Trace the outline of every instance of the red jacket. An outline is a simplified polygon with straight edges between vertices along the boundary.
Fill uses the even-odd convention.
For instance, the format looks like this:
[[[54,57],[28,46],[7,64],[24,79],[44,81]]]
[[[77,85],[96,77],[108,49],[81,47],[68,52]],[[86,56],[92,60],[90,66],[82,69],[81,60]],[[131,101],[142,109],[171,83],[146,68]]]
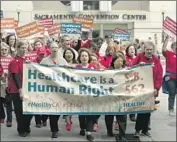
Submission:
[[[99,56],[98,59],[101,64],[106,68],[109,69],[111,65],[112,60],[112,56]]]
[[[144,53],[139,53],[135,59],[133,60],[132,65],[132,66],[136,65],[140,63],[149,63],[153,64],[153,76],[154,88],[157,89],[158,92],[159,90],[160,89],[162,85],[163,73],[163,69],[159,59],[155,56],[153,55],[151,59],[147,59],[144,55]],[[155,95],[158,96],[158,95],[159,94]]]
[[[33,60],[31,61],[35,63],[40,63],[42,61],[38,59],[40,58],[37,57]]]
[[[46,50],[46,56],[50,55],[51,53],[49,48],[46,44],[45,48]]]
[[[125,60],[126,58],[126,62],[128,62],[128,66],[131,67],[129,66],[133,66],[131,65],[133,61],[135,58],[129,57],[131,56],[126,56]]]
[[[85,41],[81,41],[81,48],[89,48],[90,43],[91,45],[92,40],[87,40]]]

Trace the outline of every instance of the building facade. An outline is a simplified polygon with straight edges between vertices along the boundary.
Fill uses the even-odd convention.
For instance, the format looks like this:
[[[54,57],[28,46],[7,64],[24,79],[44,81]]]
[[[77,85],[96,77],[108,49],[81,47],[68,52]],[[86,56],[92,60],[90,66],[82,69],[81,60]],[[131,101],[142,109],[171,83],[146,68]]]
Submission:
[[[75,16],[79,16],[87,18],[94,18],[93,33],[93,37],[98,36],[104,37],[104,35],[111,34],[115,28],[119,28],[123,30],[128,31],[130,34],[131,39],[138,38],[146,41],[149,37],[153,37],[156,33],[160,42],[161,38],[162,32],[162,25],[163,17],[169,16],[176,21],[176,1],[119,1],[115,1],[1,1],[1,9],[3,10],[3,14],[4,18],[10,18],[15,17],[13,18],[19,19],[19,25],[23,25],[42,18],[53,18],[54,22],[57,23],[72,22],[72,18]],[[16,9],[20,5],[20,11],[19,18],[16,10]],[[164,15],[162,14],[164,11]]]

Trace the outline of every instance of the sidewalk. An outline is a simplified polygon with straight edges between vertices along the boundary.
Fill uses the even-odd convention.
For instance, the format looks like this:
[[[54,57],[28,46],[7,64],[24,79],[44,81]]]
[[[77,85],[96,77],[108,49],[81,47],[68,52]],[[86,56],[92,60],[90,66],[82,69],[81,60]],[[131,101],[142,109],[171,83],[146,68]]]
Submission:
[[[151,126],[152,130],[150,131],[151,135],[151,138],[145,137],[140,137],[141,141],[176,141],[176,117],[171,117],[168,115],[167,104],[167,99],[168,101],[167,95],[161,95],[158,99],[161,101],[160,106],[158,110],[152,113],[151,120]],[[85,137],[80,136],[79,133],[80,130],[77,116],[73,116],[73,124],[72,131],[68,133],[65,129],[65,123],[61,116],[59,123],[60,132],[59,133],[59,137],[56,139],[52,139],[50,138],[51,134],[49,126],[41,128],[36,128],[35,125],[34,118],[32,119],[31,128],[32,132],[31,132],[30,136],[26,137],[25,141],[73,141],[87,141]],[[1,125],[1,141],[24,141],[24,138],[19,137],[17,134],[16,128],[16,124],[15,115],[13,118],[13,127],[9,128],[5,127],[5,123]],[[95,138],[94,142],[95,141],[115,141],[115,139],[113,138],[108,138],[106,135],[106,131],[104,117],[103,115],[99,120],[99,132],[93,134]],[[134,133],[135,129],[134,131],[135,124],[134,122],[130,122],[128,117],[128,120],[127,133]]]

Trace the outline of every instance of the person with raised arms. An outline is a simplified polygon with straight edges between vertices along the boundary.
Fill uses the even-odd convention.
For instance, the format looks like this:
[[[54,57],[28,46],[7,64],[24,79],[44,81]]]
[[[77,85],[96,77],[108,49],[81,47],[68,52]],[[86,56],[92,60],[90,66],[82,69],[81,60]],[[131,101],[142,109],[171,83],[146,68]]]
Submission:
[[[173,42],[171,45],[171,51],[167,49],[168,41],[169,37],[168,35],[164,43],[162,50],[163,56],[165,57],[166,61],[166,72],[164,78],[165,83],[166,87],[167,90],[169,95],[168,100],[168,106],[169,114],[170,116],[174,116],[177,114],[174,111],[175,99],[177,91],[177,83],[176,78],[177,74],[176,67],[176,55],[177,51],[176,42]]]

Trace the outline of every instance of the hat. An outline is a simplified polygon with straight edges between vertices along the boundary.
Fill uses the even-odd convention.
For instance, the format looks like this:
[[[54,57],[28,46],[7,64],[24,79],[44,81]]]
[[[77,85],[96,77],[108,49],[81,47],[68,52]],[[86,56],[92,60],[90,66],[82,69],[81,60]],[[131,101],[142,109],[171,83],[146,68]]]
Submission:
[[[46,54],[45,48],[43,47],[39,48],[37,50],[37,55]]]

